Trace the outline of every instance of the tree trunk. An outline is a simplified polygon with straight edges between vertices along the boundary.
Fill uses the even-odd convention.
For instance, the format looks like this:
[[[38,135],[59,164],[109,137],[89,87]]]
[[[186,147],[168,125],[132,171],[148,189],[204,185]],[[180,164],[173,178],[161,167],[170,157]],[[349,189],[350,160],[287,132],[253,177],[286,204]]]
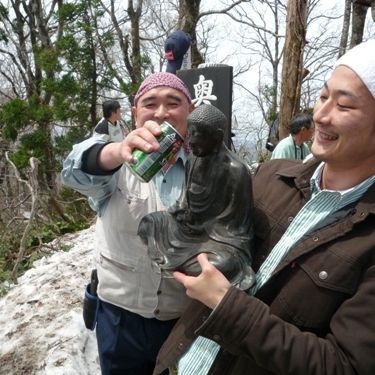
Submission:
[[[191,47],[191,51],[192,67],[195,68],[200,64],[203,63],[203,58],[199,51],[197,47],[196,36],[196,27],[198,19],[201,0],[180,0],[179,5],[179,18],[177,27],[190,35],[192,39]]]
[[[353,3],[352,26],[352,33],[351,37],[350,48],[351,48],[358,44],[362,42],[365,23],[368,6],[359,4],[356,2]]]
[[[345,54],[347,45],[348,45],[349,32],[350,22],[351,10],[352,0],[345,0],[345,9],[344,13],[343,24],[339,48],[338,58]]]
[[[268,120],[268,125],[271,126],[273,122],[277,119],[278,105],[278,99],[279,77],[280,50],[280,39],[277,37],[275,37],[274,40],[275,57],[273,61],[271,61],[272,67],[272,72],[273,92],[272,92],[270,109],[269,113],[272,113],[272,118]],[[275,28],[274,32],[278,37],[279,33],[279,5],[277,1],[275,1],[274,10],[274,22]]]
[[[285,138],[289,133],[289,123],[294,114],[299,111],[300,101],[300,89],[302,81],[303,67],[303,53],[304,49],[307,24],[307,0],[288,0],[287,17],[286,36],[285,40],[282,72],[281,91],[280,106],[279,125],[279,135],[280,139]]]

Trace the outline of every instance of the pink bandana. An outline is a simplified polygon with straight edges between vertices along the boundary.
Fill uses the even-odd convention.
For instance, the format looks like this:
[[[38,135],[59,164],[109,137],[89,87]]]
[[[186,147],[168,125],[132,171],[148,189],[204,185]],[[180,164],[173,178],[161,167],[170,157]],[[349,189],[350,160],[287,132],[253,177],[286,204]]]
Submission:
[[[136,106],[138,101],[140,97],[152,89],[163,86],[172,88],[177,90],[184,94],[188,100],[189,104],[190,104],[192,100],[189,90],[183,81],[174,74],[165,72],[161,72],[159,73],[155,73],[146,78],[141,85],[138,90],[135,96],[134,101],[134,105]]]

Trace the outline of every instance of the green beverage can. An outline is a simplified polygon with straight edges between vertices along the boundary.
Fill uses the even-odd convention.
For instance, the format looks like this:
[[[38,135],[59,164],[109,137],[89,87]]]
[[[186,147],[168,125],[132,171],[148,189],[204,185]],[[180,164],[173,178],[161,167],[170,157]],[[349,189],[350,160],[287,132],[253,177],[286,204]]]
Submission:
[[[156,152],[148,153],[142,151],[136,148],[132,153],[133,161],[127,164],[131,171],[143,182],[149,182],[157,172],[161,170],[165,164],[172,160],[173,158],[178,152],[184,140],[183,138],[168,122],[164,121],[160,126],[161,130],[161,134],[157,139],[160,145],[160,149]]]

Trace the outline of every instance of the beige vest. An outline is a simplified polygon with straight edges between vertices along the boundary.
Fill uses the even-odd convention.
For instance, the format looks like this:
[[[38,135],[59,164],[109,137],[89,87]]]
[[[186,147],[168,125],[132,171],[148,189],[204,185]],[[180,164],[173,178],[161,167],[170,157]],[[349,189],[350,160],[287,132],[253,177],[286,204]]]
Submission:
[[[175,280],[172,275],[163,275],[159,267],[150,261],[147,252],[147,248],[142,243],[137,234],[138,225],[142,217],[149,213],[165,209],[157,193],[154,183],[142,183],[131,173],[127,167],[123,166],[120,171],[117,189],[112,195],[102,215],[98,217],[96,226],[97,244],[97,265],[99,282],[98,293],[100,299],[148,318],[155,317],[161,320],[173,319],[179,317],[187,304],[187,299],[184,287]]]

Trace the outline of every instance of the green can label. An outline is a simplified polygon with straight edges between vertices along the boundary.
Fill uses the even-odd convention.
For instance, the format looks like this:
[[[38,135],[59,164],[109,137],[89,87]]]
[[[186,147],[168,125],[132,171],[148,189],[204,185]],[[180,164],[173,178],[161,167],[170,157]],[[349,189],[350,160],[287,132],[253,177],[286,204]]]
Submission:
[[[160,125],[162,134],[157,139],[160,145],[160,148],[157,152],[147,153],[137,149],[132,152],[133,162],[128,164],[131,171],[143,182],[149,182],[156,173],[162,169],[164,165],[172,159],[178,152],[183,142],[183,138],[168,122],[164,122]]]

